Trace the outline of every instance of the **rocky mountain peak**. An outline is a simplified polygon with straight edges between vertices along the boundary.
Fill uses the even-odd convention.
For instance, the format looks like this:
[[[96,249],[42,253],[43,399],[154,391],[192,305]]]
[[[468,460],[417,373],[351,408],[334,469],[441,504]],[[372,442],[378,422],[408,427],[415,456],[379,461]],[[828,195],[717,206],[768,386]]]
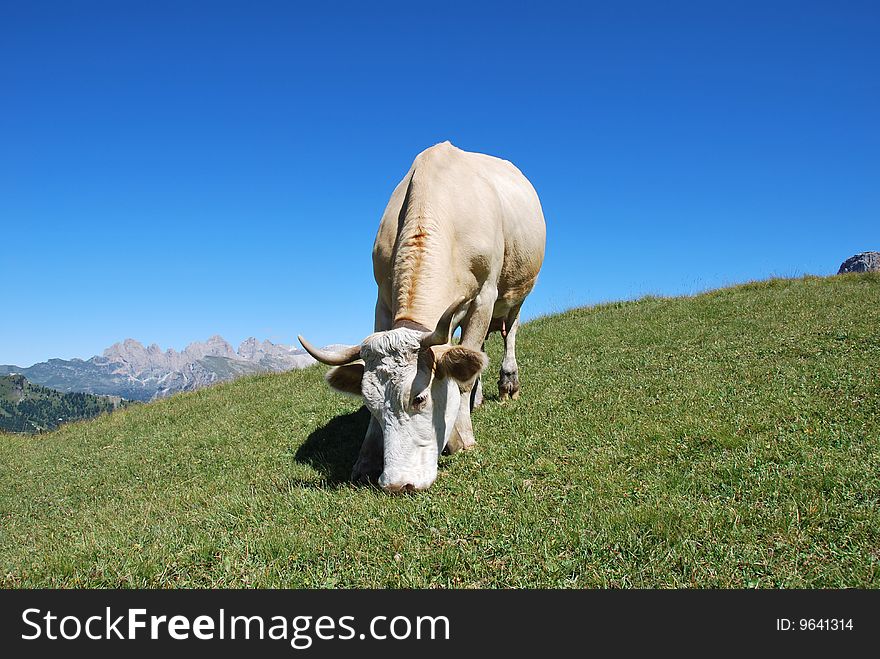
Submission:
[[[294,355],[300,355],[305,353],[290,346],[275,344],[268,340],[258,341],[255,337],[250,337],[241,343],[238,349],[238,354],[239,358],[251,361],[259,361],[265,358],[284,358]]]
[[[144,346],[138,341],[134,339],[128,338],[123,341],[115,343],[103,351],[103,356],[112,361],[128,361],[133,356],[142,354],[146,352]]]
[[[235,359],[237,355],[231,345],[219,335],[214,335],[204,342],[194,342],[188,345],[183,352],[186,357],[194,361],[201,359],[207,356],[225,357],[231,359]]]
[[[255,337],[249,337],[240,344],[237,352],[240,357],[250,360],[259,352],[261,345]]]

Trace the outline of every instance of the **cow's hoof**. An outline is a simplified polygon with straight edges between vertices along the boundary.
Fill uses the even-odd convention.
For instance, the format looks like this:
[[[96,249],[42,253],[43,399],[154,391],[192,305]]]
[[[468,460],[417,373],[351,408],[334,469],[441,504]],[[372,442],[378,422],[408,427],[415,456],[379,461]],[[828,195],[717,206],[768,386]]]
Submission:
[[[453,454],[462,451],[468,450],[472,448],[476,445],[475,439],[472,432],[468,433],[464,436],[457,431],[454,431],[444,450],[444,453],[449,454]]]
[[[499,398],[502,401],[508,398],[515,400],[519,397],[520,386],[517,372],[507,373],[502,371],[498,382]]]

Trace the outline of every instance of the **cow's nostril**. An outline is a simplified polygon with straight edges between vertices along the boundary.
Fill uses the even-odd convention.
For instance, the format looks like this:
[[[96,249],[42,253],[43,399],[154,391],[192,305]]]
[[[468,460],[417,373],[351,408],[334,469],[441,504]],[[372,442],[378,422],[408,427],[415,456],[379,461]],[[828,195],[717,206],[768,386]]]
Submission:
[[[412,484],[408,483],[403,485],[388,485],[382,486],[385,491],[391,493],[405,493],[413,492],[417,491],[416,487]]]

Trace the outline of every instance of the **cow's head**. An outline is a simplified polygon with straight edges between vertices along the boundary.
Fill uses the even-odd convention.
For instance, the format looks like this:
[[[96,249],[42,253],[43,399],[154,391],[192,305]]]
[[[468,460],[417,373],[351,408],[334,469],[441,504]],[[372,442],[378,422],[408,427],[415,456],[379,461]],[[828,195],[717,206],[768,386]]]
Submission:
[[[358,345],[331,351],[316,349],[300,336],[299,340],[307,351],[319,361],[333,366],[326,378],[331,387],[342,392],[362,396],[366,405],[381,426],[384,440],[384,467],[379,480],[380,486],[390,491],[427,489],[436,479],[438,458],[449,439],[457,418],[461,401],[460,384],[470,382],[488,363],[484,353],[450,343],[453,321],[467,303],[460,302],[453,305],[444,313],[433,332],[403,327],[374,333]]]

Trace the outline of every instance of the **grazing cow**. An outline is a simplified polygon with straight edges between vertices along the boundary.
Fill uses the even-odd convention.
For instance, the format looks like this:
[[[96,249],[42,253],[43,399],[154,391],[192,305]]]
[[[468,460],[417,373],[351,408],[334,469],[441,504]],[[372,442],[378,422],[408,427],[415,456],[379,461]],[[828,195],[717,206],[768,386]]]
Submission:
[[[517,398],[520,388],[514,347],[521,305],[535,283],[545,252],[545,223],[537,193],[522,173],[508,161],[459,149],[446,141],[422,151],[393,193],[383,215],[373,249],[373,269],[379,292],[375,312],[375,332],[360,344],[330,351],[317,349],[300,336],[303,347],[319,361],[336,367],[326,375],[331,388],[362,397],[373,416],[351,477],[357,481],[377,481],[387,491],[424,490],[436,480],[439,453],[446,447],[451,453],[475,445],[470,410],[482,401],[480,374],[489,362],[481,346],[490,331],[500,331],[506,344],[498,384],[500,397]],[[459,325],[462,329],[460,345],[452,345],[452,334]]]

